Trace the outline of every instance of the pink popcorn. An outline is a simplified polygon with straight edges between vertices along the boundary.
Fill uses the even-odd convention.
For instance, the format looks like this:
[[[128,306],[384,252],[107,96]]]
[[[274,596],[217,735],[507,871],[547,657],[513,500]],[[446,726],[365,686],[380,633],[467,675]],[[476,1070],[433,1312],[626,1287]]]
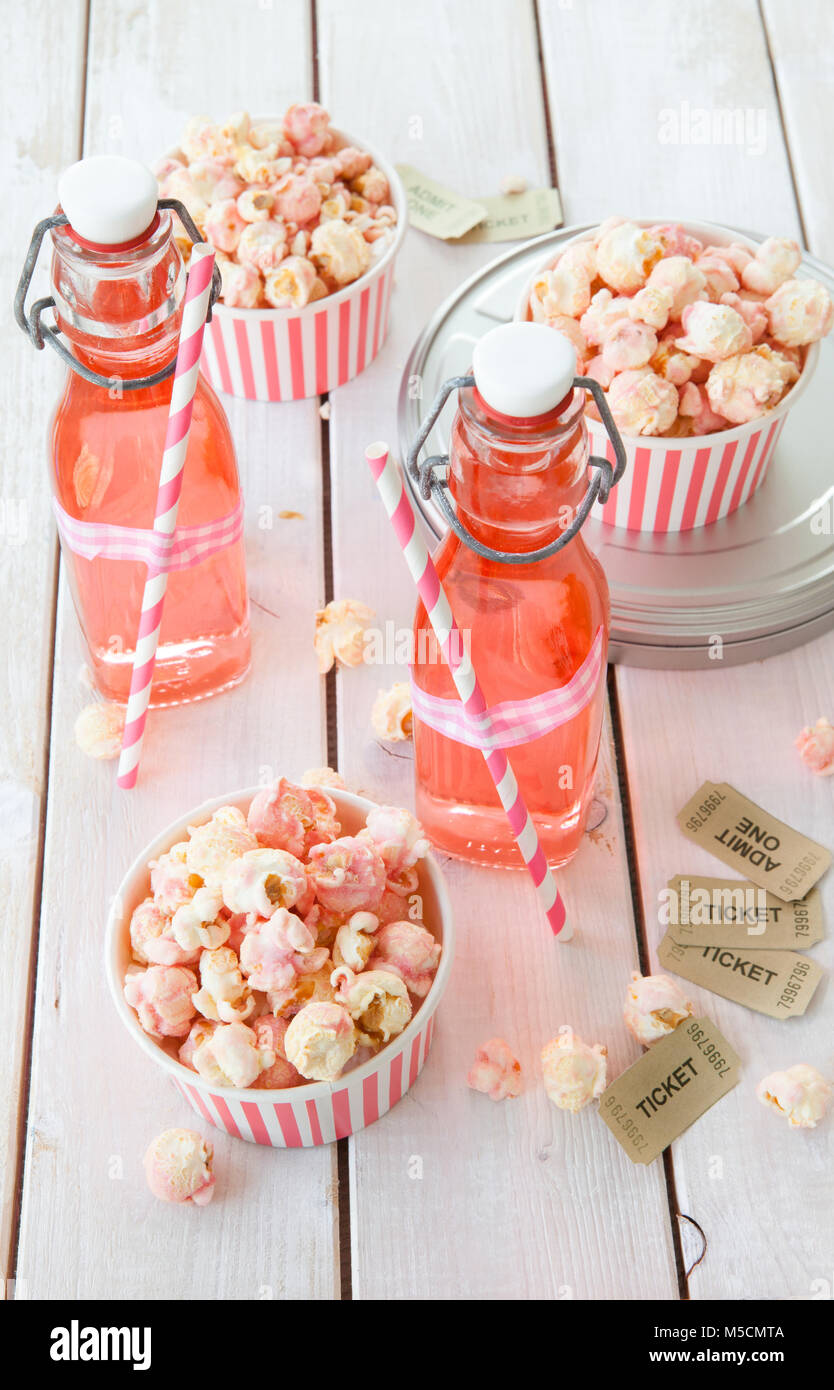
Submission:
[[[384,741],[402,741],[412,737],[413,727],[411,689],[409,682],[397,682],[388,690],[379,692],[372,708],[371,721],[375,735]]]
[[[175,199],[182,203],[199,229],[202,230],[208,210],[208,202],[198,194],[188,168],[183,167],[172,171],[160,186],[160,198]]]
[[[578,374],[584,370],[585,360],[588,353],[588,347],[579,323],[574,319],[564,315],[556,315],[547,321],[551,328],[563,334],[572,344],[576,353],[576,369]]]
[[[756,1088],[756,1094],[759,1101],[785,1116],[791,1128],[814,1129],[825,1113],[832,1091],[831,1086],[815,1068],[806,1064],[797,1064],[783,1071],[775,1071],[759,1082]]]
[[[744,245],[737,243],[732,243],[726,246],[708,246],[703,249],[711,257],[717,257],[724,260],[732,269],[740,281],[745,267],[753,258],[753,253]]]
[[[366,632],[375,615],[374,610],[359,601],[347,599],[332,601],[316,613],[314,645],[318,659],[320,673],[324,674],[331,669],[335,660],[346,666],[354,667],[362,664],[365,654]]]
[[[649,288],[670,290],[673,297],[669,312],[672,319],[680,318],[685,307],[703,297],[706,290],[706,276],[684,256],[671,256],[660,261],[651,272],[647,282]]]
[[[354,1023],[346,1009],[337,1003],[315,1002],[306,1005],[294,1016],[287,1029],[284,1040],[286,1056],[299,1073],[308,1079],[330,1081],[337,1079],[356,1050],[357,1040]]]
[[[689,382],[680,389],[679,408],[679,416],[691,417],[693,434],[702,435],[730,427],[729,422],[725,417],[713,412],[704,386]]]
[[[363,910],[373,911],[382,898],[386,881],[386,870],[384,860],[374,845],[356,837],[346,836],[328,843],[313,846],[308,856],[308,871],[315,887],[317,898],[324,907],[334,911],[345,912]]]
[[[262,297],[263,283],[260,271],[253,265],[246,263],[242,264],[223,260],[220,264],[223,300],[230,307],[253,308],[259,305]]]
[[[242,1089],[252,1087],[261,1073],[274,1065],[275,1053],[270,1045],[265,1045],[252,1029],[240,1021],[219,1025],[204,1042],[196,1048],[193,1058],[194,1068],[203,1079],[213,1086]]]
[[[193,993],[193,1007],[205,1017],[217,1022],[228,1023],[243,1021],[253,1013],[256,1003],[247,981],[243,978],[237,955],[227,945],[215,949],[203,951],[200,960],[200,988]]]
[[[751,295],[739,294],[729,292],[721,295],[720,302],[733,308],[745,321],[751,332],[753,344],[759,342],[766,333],[768,326],[768,315],[763,303],[757,298]]]
[[[693,260],[704,250],[703,243],[697,238],[687,233],[681,224],[657,224],[648,228],[649,234],[661,243],[664,257],[683,256]]]
[[[405,983],[400,977],[388,971],[368,970],[356,976],[348,967],[342,966],[332,972],[331,983],[338,986],[336,1000],[347,1010],[357,1029],[357,1044],[377,1049],[402,1032],[412,1018],[412,1006]]]
[[[189,840],[186,847],[186,862],[191,873],[200,877],[204,882],[215,885],[220,883],[231,862],[245,853],[258,847],[258,842],[247,826],[246,818],[238,808],[233,806],[224,806],[215,811],[209,821],[199,826],[189,828]]]
[[[548,322],[556,315],[579,316],[589,307],[591,300],[591,277],[586,269],[579,265],[564,262],[564,258],[560,258],[555,267],[542,272],[533,285],[530,297],[530,306],[534,322]]]
[[[359,839],[366,839],[375,846],[384,861],[387,877],[394,877],[411,868],[428,853],[430,847],[418,820],[407,809],[376,805],[367,815],[365,828],[359,834]]]
[[[318,216],[322,201],[322,196],[317,184],[307,177],[291,174],[276,184],[273,190],[275,196],[278,215],[286,221],[301,224],[310,222]]]
[[[612,227],[602,235],[597,246],[597,262],[598,274],[613,289],[623,293],[629,293],[641,288],[663,254],[662,241],[650,231],[639,228],[634,222],[624,222]]]
[[[608,330],[603,340],[601,355],[605,363],[616,371],[632,370],[647,365],[657,348],[657,337],[653,330],[643,322],[633,321],[630,317],[617,320]]]
[[[798,378],[799,372],[790,361],[764,344],[760,344],[748,353],[731,357],[715,364],[711,370],[707,382],[707,391],[712,409],[723,415],[734,424],[740,424],[756,418],[775,406],[781,399],[787,386]]]
[[[140,1024],[145,1032],[156,1037],[184,1037],[188,1032],[196,1010],[192,997],[198,983],[194,972],[186,967],[154,965],[143,971],[129,970],[125,980],[124,995],[126,1002],[136,1011]]]
[[[262,187],[268,187],[286,176],[291,167],[291,159],[278,156],[278,147],[274,144],[259,148],[247,146],[240,147],[234,167],[235,174],[247,185],[256,185]]]
[[[157,180],[158,184],[163,185],[174,171],[180,169],[184,169],[186,165],[184,160],[176,156],[164,156],[158,160],[151,166],[154,176]]]
[[[297,857],[286,851],[270,847],[259,847],[244,854],[229,865],[222,882],[223,899],[227,908],[233,913],[253,914],[268,919],[279,909],[289,909],[308,898],[309,889],[305,866]]]
[[[132,913],[129,930],[133,955],[141,964],[176,965],[194,965],[199,958],[199,948],[184,951],[173,936],[171,919],[163,913],[152,897],[147,897]]]
[[[725,258],[705,253],[696,260],[696,268],[705,276],[707,297],[714,302],[720,302],[724,294],[736,291],[739,287],[739,281],[736,274]]]
[[[263,293],[267,303],[276,308],[301,308],[309,302],[317,277],[316,267],[305,256],[291,255],[283,260],[277,269],[265,274]]]
[[[374,934],[379,926],[379,918],[370,912],[360,911],[352,914],[346,923],[338,928],[333,945],[332,956],[334,966],[346,966],[353,972],[360,972],[364,970],[375,948],[375,939]]]
[[[303,861],[313,846],[334,840],[339,832],[335,803],[321,788],[299,786],[282,777],[275,785],[258,793],[251,802],[248,815],[248,825],[260,845],[283,850]]]
[[[236,203],[238,213],[244,222],[249,223],[270,220],[275,204],[274,194],[264,188],[250,187],[241,192],[237,198]]]
[[[229,920],[221,914],[223,907],[222,894],[218,885],[204,885],[197,890],[189,902],[181,905],[174,914],[171,923],[171,935],[183,952],[192,953],[206,948],[213,949],[225,943],[230,935]]]
[[[366,271],[370,264],[370,250],[360,230],[337,218],[319,224],[312,233],[310,257],[323,275],[338,287],[351,283]]]
[[[264,274],[278,268],[285,255],[287,239],[284,223],[270,216],[268,219],[247,224],[238,241],[237,250],[238,257],[241,263],[252,265]]]
[[[284,118],[284,131],[297,153],[306,157],[317,156],[327,149],[329,141],[329,115],[322,106],[314,102],[295,104],[289,107]]]
[[[333,969],[332,961],[327,960],[323,967],[313,973],[300,974],[284,989],[267,991],[268,1004],[274,1016],[289,1019],[308,1003],[317,1002],[335,1002],[336,996],[331,980]]]
[[[383,896],[375,911],[382,925],[403,919],[407,909],[407,900],[417,893],[419,886],[419,879],[416,869],[411,869],[394,877],[388,878]]]
[[[115,702],[91,703],[81,711],[74,724],[74,734],[77,746],[88,756],[102,760],[116,759],[120,754],[125,724],[126,706]]]
[[[144,1155],[144,1170],[150,1191],[159,1200],[175,1203],[193,1202],[196,1206],[206,1205],[214,1196],[213,1145],[199,1134],[191,1130],[177,1128],[164,1131],[152,1141]]]
[[[626,434],[641,435],[658,435],[664,433],[675,421],[678,405],[678,393],[674,385],[647,367],[623,372],[614,378],[607,394],[608,403],[618,427]]]
[[[642,977],[639,972],[633,972],[624,1007],[624,1020],[628,1029],[638,1042],[648,1045],[671,1033],[685,1018],[693,1016],[693,1006],[675,980],[665,975],[653,975]]]
[[[228,157],[232,148],[232,141],[221,130],[218,125],[212,122],[206,116],[197,116],[188,121],[181,142],[181,149],[188,162]]]
[[[366,172],[371,167],[372,159],[370,154],[351,146],[345,146],[333,154],[332,161],[334,175],[345,180],[351,180]],[[315,160],[311,162],[315,166]],[[332,177],[329,182],[333,182]]]
[[[249,129],[248,138],[249,142],[254,148],[262,150],[268,147],[274,148],[277,156],[295,156],[295,150],[286,135],[283,121],[264,121],[252,124]]]
[[[192,1023],[189,1033],[178,1050],[178,1058],[181,1064],[195,1071],[193,1059],[196,1049],[209,1039],[218,1026],[216,1022],[199,1017]]]
[[[747,352],[752,346],[752,333],[743,317],[728,305],[699,301],[686,306],[683,311],[682,320],[685,335],[675,341],[678,349],[692,355],[714,363]]]
[[[215,248],[224,252],[232,252],[237,248],[242,233],[249,225],[239,214],[235,199],[230,198],[214,203],[208,208],[204,225],[204,233],[206,238]]]
[[[683,332],[680,324],[674,324],[666,331],[659,342],[658,347],[649,364],[653,371],[678,387],[690,380],[700,365],[700,359],[680,351],[675,345],[675,339]],[[708,372],[711,364],[706,364],[705,376]]]
[[[628,313],[630,318],[657,330],[665,328],[668,322],[674,295],[670,288],[645,287],[636,293],[629,302]]]
[[[781,343],[789,347],[803,346],[818,341],[829,333],[834,322],[834,304],[826,288],[816,281],[791,279],[783,283],[766,301],[765,308],[768,314],[771,334]]]
[[[211,204],[230,199],[236,199],[244,187],[243,181],[235,175],[226,162],[215,159],[205,159],[191,163],[188,170],[194,190],[206,203]]]
[[[804,764],[815,774],[825,776],[834,775],[834,728],[826,718],[822,717],[814,725],[804,727],[795,741],[795,745]]]
[[[252,1085],[257,1089],[285,1089],[303,1084],[304,1079],[286,1057],[284,1041],[289,1023],[288,1019],[265,1015],[253,1023],[252,1028],[259,1047],[274,1052],[274,1062],[260,1073]]]
[[[390,188],[387,178],[381,169],[372,164],[368,170],[351,181],[351,186],[360,196],[372,205],[384,205],[389,203],[390,197]]]
[[[515,1057],[504,1039],[495,1037],[489,1040],[477,1049],[474,1062],[467,1076],[467,1083],[470,1088],[487,1095],[495,1102],[520,1095],[523,1089],[521,1064]]]
[[[187,863],[188,842],[180,842],[164,853],[156,860],[150,861],[150,887],[156,904],[165,915],[170,916],[184,903],[190,900],[197,888],[202,885],[202,878],[191,871]]]
[[[287,989],[299,972],[296,961],[297,956],[310,957],[307,973],[313,973],[322,968],[327,958],[326,948],[316,948],[316,937],[302,920],[282,907],[268,919],[257,923],[245,934],[240,951],[240,968],[248,978],[249,988],[261,991]]]
[[[558,1108],[576,1113],[602,1094],[606,1083],[607,1049],[598,1043],[590,1047],[571,1031],[567,1029],[549,1041],[542,1050],[541,1059],[545,1089],[549,1098]]]
[[[315,788],[319,789],[328,787],[343,790],[347,787],[343,777],[335,770],[329,767],[307,769],[303,774],[301,780],[301,785],[309,789]],[[335,803],[333,807],[335,812]]]
[[[599,383],[603,390],[607,390],[615,376],[615,369],[606,362],[601,353],[586,362],[583,374]]]
[[[375,937],[375,951],[370,963],[370,969],[389,970],[401,977],[412,994],[420,998],[425,997],[431,987],[441,954],[441,945],[422,924],[406,920],[398,920],[379,927]]]
[[[797,242],[791,239],[770,237],[759,246],[754,255],[741,270],[741,281],[745,288],[758,293],[771,295],[780,285],[791,278],[801,261],[801,251]]]
[[[615,297],[609,289],[603,287],[593,295],[589,306],[580,319],[580,327],[587,344],[601,346],[610,327],[616,321],[629,315],[631,301],[623,296]]]

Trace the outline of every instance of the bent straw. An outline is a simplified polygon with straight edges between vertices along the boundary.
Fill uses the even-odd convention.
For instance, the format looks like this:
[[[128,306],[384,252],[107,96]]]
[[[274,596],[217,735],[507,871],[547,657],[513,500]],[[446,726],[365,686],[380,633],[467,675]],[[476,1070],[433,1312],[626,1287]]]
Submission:
[[[450,639],[459,633],[452,611],[436,570],[417,528],[414,511],[406,495],[400,470],[383,442],[368,446],[366,457],[405,558],[448,666],[466,714],[478,719],[486,713],[487,706],[473,667],[462,641]],[[561,941],[571,940],[572,930],[567,923],[565,906],[548,865],[532,819],[526,807],[505,751],[501,747],[488,751],[482,747],[482,752],[519,849],[532,878],[549,924]]]
[[[178,349],[159,484],[153,530],[171,546],[174,538],[206,317],[208,310],[214,264],[214,251],[209,245],[197,244],[192,251],[184,301]],[[149,564],[143,595],[117,780],[119,786],[128,790],[136,784],[168,578],[167,568]]]

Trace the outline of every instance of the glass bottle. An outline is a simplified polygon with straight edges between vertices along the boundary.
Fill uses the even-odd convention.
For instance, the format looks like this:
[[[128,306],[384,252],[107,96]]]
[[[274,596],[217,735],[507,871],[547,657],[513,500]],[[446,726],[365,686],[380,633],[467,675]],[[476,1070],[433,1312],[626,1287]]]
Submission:
[[[122,383],[154,375],[175,361],[186,272],[174,237],[171,212],[160,209],[139,235],[122,237],[137,209],[116,204],[136,189],[123,165],[153,177],[134,161],[121,160],[98,192],[107,213],[91,215],[75,194],[65,191],[65,174],[60,191],[64,210],[76,225],[53,226],[52,286],[57,324],[78,362],[108,379],[108,386],[93,383],[70,369],[51,426],[51,466],[55,500],[72,521],[148,530],[152,529],[173,377],[135,389],[124,389]],[[239,536],[190,567],[173,569],[169,575],[151,696],[153,705],[175,704],[208,696],[242,681],[250,664],[248,604],[242,531]],[[74,554],[62,533],[62,555],[96,687],[106,697],[124,702],[128,695],[139,614],[147,570],[143,560]],[[200,374],[196,386],[176,532],[211,525],[239,510],[241,499],[235,452],[225,414],[215,393]],[[104,160],[88,160],[75,167],[96,165],[99,180]],[[89,237],[100,226],[101,240]]]
[[[530,741],[506,749],[521,792],[536,825],[549,864],[559,866],[571,859],[578,849],[593,788],[604,706],[610,597],[604,571],[579,534],[549,557],[525,563],[506,563],[478,554],[452,529],[433,555],[437,570],[465,639],[488,706],[531,699],[568,684],[591,655],[595,640],[601,632],[601,662],[590,698],[572,719]],[[544,325],[512,325],[492,331],[476,348],[473,365],[475,384],[460,390],[451,433],[449,483],[459,520],[475,540],[494,550],[518,554],[547,547],[570,523],[587,487],[588,440],[582,391],[572,389],[574,358],[566,339]],[[522,861],[480,750],[446,736],[421,720],[414,710],[416,813],[436,847],[465,860],[521,868]],[[433,640],[424,606],[419,602],[414,622],[413,682],[424,694],[454,701],[456,688]],[[528,361],[529,334],[519,341],[518,329],[532,329],[538,338]]]

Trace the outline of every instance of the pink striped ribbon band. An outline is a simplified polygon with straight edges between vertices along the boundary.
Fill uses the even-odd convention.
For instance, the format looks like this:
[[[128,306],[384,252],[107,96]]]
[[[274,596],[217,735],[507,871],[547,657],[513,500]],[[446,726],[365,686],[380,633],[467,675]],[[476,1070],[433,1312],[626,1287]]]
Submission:
[[[579,714],[593,696],[598,684],[603,659],[604,633],[600,626],[586,658],[569,682],[564,686],[521,701],[507,701],[489,707],[481,714],[471,713],[459,700],[433,696],[420,689],[411,674],[412,705],[414,714],[427,726],[455,741],[485,752],[530,742],[554,730]]]
[[[88,560],[101,559],[140,561],[160,572],[185,569],[199,564],[222,549],[235,543],[243,536],[243,502],[241,497],[232,512],[209,523],[189,526],[178,526],[173,538],[154,530],[132,528],[108,523],[93,523],[74,518],[53,497],[53,505],[62,544],[75,554]]]

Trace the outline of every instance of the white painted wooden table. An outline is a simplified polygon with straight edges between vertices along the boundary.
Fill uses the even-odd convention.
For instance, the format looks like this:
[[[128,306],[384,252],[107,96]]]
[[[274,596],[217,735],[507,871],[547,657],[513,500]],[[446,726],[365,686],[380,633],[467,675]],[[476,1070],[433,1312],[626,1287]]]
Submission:
[[[60,570],[48,499],[45,432],[61,376],[50,354],[35,355],[14,326],[7,307],[32,224],[53,207],[58,171],[85,151],[157,155],[194,112],[281,111],[292,100],[318,95],[343,125],[470,195],[493,193],[507,173],[560,186],[567,222],[620,213],[704,218],[799,236],[816,255],[834,261],[834,195],[827,171],[834,135],[834,22],[826,0],[538,0],[241,0],[51,1],[22,8],[5,0],[0,75],[12,117],[1,130],[7,198],[3,242],[2,642],[8,673],[0,735],[3,935],[0,1005],[1,1267],[18,1297],[335,1298],[831,1298],[834,1279],[833,1127],[794,1136],[756,1104],[752,1085],[769,1067],[803,1058],[832,1071],[830,990],[824,985],[807,1018],[780,1027],[727,1001],[698,995],[745,1062],[744,1082],[647,1170],[631,1166],[594,1113],[559,1114],[534,1085],[520,1101],[498,1107],[466,1090],[463,1078],[476,1044],[497,1030],[514,1040],[530,1073],[542,1042],[564,1022],[608,1044],[613,1074],[640,1053],[621,1025],[621,1001],[631,969],[656,967],[657,893],[673,872],[717,869],[677,833],[673,814],[706,776],[725,778],[815,837],[831,842],[833,784],[802,773],[791,743],[800,725],[834,709],[834,634],[791,654],[747,667],[690,674],[617,669],[597,791],[608,814],[562,879],[579,937],[564,950],[548,941],[524,877],[448,865],[461,940],[430,1063],[405,1100],[384,1120],[336,1148],[278,1153],[215,1135],[221,1194],[207,1210],[169,1209],[148,1200],[139,1160],[151,1135],[192,1116],[126,1038],[107,996],[100,951],[108,896],[137,848],[169,819],[214,793],[254,782],[265,764],[293,775],[334,755],[350,787],[392,801],[412,799],[410,750],[381,748],[368,719],[374,693],[401,673],[367,668],[320,681],[311,650],[312,613],[328,593],[361,598],[401,626],[410,622],[413,594],[361,458],[368,440],[395,436],[395,392],[409,347],[432,307],[492,254],[489,247],[451,247],[409,231],[398,267],[390,339],[369,371],[331,396],[329,426],[314,401],[271,407],[227,400],[246,496],[255,669],[242,689],[204,705],[153,716],[137,792],[119,793],[112,765],[88,763],[73,745],[72,721],[89,696],[79,681],[83,645]],[[662,111],[751,110],[756,142],[714,146],[659,141]],[[304,514],[264,532],[256,523],[263,504]],[[824,886],[829,926],[834,922],[834,875]]]

